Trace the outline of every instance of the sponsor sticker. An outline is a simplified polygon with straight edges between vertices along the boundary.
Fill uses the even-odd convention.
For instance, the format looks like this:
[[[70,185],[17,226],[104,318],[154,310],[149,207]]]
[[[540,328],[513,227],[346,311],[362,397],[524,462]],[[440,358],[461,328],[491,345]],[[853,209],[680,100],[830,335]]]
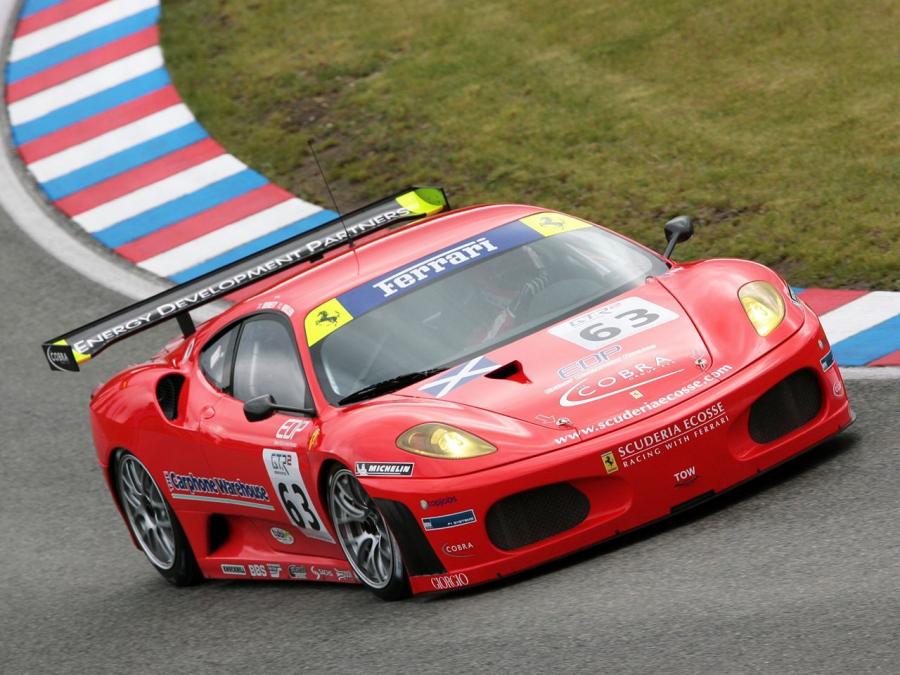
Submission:
[[[597,378],[588,378],[575,383],[560,396],[559,404],[563,407],[573,407],[598,401],[626,392],[636,401],[644,397],[643,393],[638,389],[634,389],[635,384],[645,385],[682,373],[684,369],[671,370],[676,361],[663,356],[657,356],[652,359],[637,363],[631,366]]]
[[[336,577],[338,581],[346,581],[350,582],[354,581],[354,575],[352,571],[346,570],[336,569]]]
[[[296,452],[265,448],[262,452],[262,458],[274,491],[285,514],[295,526],[301,530],[305,536],[334,544],[334,540],[326,528],[300,472],[299,458]]]
[[[275,437],[280,440],[291,441],[297,433],[302,432],[310,423],[309,419],[292,418],[288,418],[279,428],[276,432]]]
[[[567,364],[559,368],[556,373],[561,380],[566,380],[572,378],[579,378],[592,372],[608,364],[613,357],[619,354],[622,350],[621,344],[611,344],[604,347],[573,362]]]
[[[566,232],[593,227],[590,223],[562,214],[554,212],[545,212],[521,218],[521,221],[543,236],[548,237]]]
[[[550,328],[548,333],[592,351],[597,351],[604,342],[623,339],[662,325],[678,318],[678,314],[640,297],[629,297],[583,314]]]
[[[686,444],[726,424],[729,420],[724,404],[720,401],[665,427],[631,440],[617,448],[616,452],[624,468],[649,460],[675,448]]]
[[[459,588],[467,586],[469,583],[469,579],[465,573],[452,574],[435,576],[431,578],[431,584],[435,590],[447,590]]]
[[[623,410],[613,415],[598,419],[595,423],[578,428],[554,439],[554,443],[561,446],[574,442],[590,439],[618,426],[628,423],[644,415],[676,403],[683,397],[692,395],[694,392],[712,385],[720,379],[728,375],[734,369],[729,365],[724,365],[705,374],[700,378],[687,383],[665,395],[642,402],[639,406]]]
[[[431,500],[424,499],[420,500],[420,505],[423,510],[430,508],[437,508],[451,504],[456,503],[458,499],[454,496],[445,496],[447,497],[442,497]]]
[[[280,311],[289,316],[293,316],[295,310],[293,307],[287,304],[276,301],[267,301],[259,304],[258,308],[262,310],[273,310]]]
[[[282,567],[279,563],[267,563],[266,566],[268,573],[271,578],[280,578]]]
[[[251,577],[263,578],[269,576],[265,565],[261,564],[249,564],[248,569]]]
[[[329,335],[336,330],[351,321],[354,317],[342,304],[339,299],[334,298],[320,305],[311,311],[305,318],[305,329],[308,345],[312,346]]]
[[[475,546],[470,542],[460,542],[462,543],[446,544],[442,545],[442,551],[447,555],[453,557],[475,557]]]
[[[419,391],[430,393],[436,398],[442,398],[457,388],[475,379],[496,369],[499,365],[486,357],[478,356],[461,365],[435,376],[436,378],[419,387]]]
[[[204,501],[237,505],[270,510],[274,509],[269,503],[269,495],[265,487],[256,484],[246,483],[238,479],[232,480],[216,477],[195,476],[193,473],[181,474],[171,471],[164,471],[164,478],[168,489],[172,497],[176,499],[194,501]]]
[[[355,467],[355,476],[366,477],[409,477],[413,475],[414,463],[410,462],[356,462]]]
[[[393,272],[370,285],[378,290],[386,299],[402,290],[409,289],[422,282],[426,282],[435,277],[471,263],[478,259],[498,252],[500,248],[487,236],[481,236],[439,252],[426,259],[418,261],[412,265]]]
[[[830,349],[825,356],[820,359],[820,364],[823,372],[827,372],[834,364],[834,358],[833,353]]]
[[[316,580],[319,580],[323,578],[331,578],[335,576],[335,572],[330,568],[323,567],[317,566],[310,566],[309,570]]]
[[[245,568],[243,565],[231,564],[222,564],[220,567],[222,573],[226,575],[239,576],[246,576],[247,573]]]
[[[279,543],[285,545],[289,545],[293,544],[295,540],[292,534],[288,531],[279,527],[271,527],[270,532],[271,536]]]
[[[288,572],[289,576],[293,579],[307,579],[307,568],[303,565],[290,564],[288,567]]]
[[[477,521],[474,510],[470,509],[465,511],[445,515],[421,518],[425,529],[427,531],[451,528],[474,523]]]
[[[607,474],[611,474],[617,472],[619,469],[618,464],[616,460],[615,454],[611,451],[607,451],[601,455],[602,461]]]
[[[680,487],[688,485],[694,482],[697,478],[697,472],[695,466],[691,466],[675,472],[673,475],[676,487]]]

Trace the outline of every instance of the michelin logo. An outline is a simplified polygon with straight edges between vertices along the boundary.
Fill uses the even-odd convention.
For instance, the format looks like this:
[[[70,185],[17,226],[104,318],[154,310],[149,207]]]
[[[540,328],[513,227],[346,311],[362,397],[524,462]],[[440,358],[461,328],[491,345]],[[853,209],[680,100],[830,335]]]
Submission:
[[[487,237],[480,237],[459,245],[447,251],[442,252],[410,267],[398,271],[373,285],[382,292],[384,299],[402,290],[411,287],[420,282],[460,265],[464,265],[486,253],[495,252],[499,250]]]
[[[403,463],[397,462],[385,463],[363,462],[356,462],[356,470],[355,472],[357,476],[378,476],[409,477],[413,475],[414,463]]]

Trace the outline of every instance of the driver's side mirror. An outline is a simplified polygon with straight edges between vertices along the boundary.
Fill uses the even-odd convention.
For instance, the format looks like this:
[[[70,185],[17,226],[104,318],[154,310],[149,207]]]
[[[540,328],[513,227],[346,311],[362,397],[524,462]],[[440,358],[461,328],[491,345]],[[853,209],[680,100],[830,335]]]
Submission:
[[[277,404],[274,398],[271,394],[266,394],[249,399],[245,402],[243,408],[246,419],[251,422],[261,421],[269,418],[276,412],[286,412],[299,414],[310,417],[315,415],[315,411],[311,409],[283,406]]]
[[[251,422],[260,421],[264,420],[272,416],[276,410],[276,404],[274,398],[271,394],[266,394],[249,399],[245,402],[243,408],[246,419]]]
[[[690,216],[682,215],[669,220],[664,227],[667,245],[663,254],[665,258],[670,258],[675,247],[678,243],[689,240],[695,231]]]

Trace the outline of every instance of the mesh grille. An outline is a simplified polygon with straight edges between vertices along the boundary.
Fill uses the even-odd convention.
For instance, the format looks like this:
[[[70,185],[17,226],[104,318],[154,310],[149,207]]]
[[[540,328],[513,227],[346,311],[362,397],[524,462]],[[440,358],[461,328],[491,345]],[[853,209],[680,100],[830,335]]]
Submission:
[[[816,417],[822,405],[822,394],[816,374],[809,369],[803,369],[792,374],[774,386],[764,394],[751,406],[749,420],[749,435],[756,443],[769,443],[804,425]]]
[[[589,499],[580,491],[568,483],[557,483],[514,494],[495,503],[488,511],[486,521],[487,533],[493,544],[503,550],[511,550],[532,544],[575,527],[587,517],[590,507]]]

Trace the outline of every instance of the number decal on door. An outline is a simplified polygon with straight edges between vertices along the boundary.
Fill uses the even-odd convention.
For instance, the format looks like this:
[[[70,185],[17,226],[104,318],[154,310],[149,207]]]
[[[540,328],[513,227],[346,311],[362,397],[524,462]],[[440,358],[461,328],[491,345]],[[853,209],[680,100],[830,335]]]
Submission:
[[[299,458],[296,452],[274,449],[263,449],[263,458],[270,480],[281,505],[291,522],[308,537],[334,543],[333,539],[324,526],[321,518],[306,487],[300,472]]]
[[[631,297],[581,315],[551,328],[549,332],[553,335],[588,349],[595,350],[604,342],[622,339],[676,319],[678,315],[670,310],[638,297]]]

